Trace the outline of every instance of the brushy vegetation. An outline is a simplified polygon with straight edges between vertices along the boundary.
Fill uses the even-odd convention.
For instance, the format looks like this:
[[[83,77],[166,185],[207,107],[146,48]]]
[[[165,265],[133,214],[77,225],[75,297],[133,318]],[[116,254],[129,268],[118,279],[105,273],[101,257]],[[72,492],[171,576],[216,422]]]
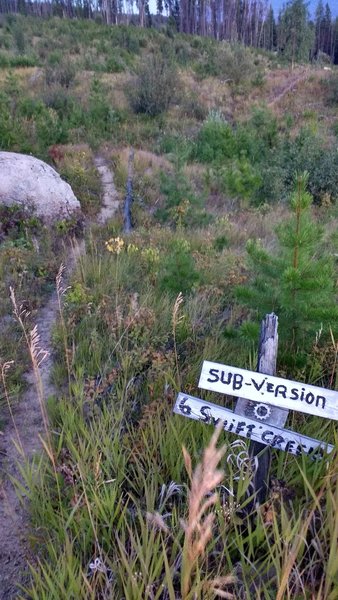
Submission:
[[[106,27],[90,22],[16,18],[1,21],[0,149],[33,153],[53,164],[73,187],[90,219],[97,213],[100,201],[100,185],[94,162],[95,152],[102,152],[112,164],[117,189],[124,194],[130,145],[135,146],[133,219],[136,227],[132,235],[122,236],[120,215],[103,227],[88,227],[85,249],[67,290],[60,269],[57,280],[61,310],[54,334],[54,380],[60,391],[58,398],[42,398],[48,406],[45,452],[23,470],[33,526],[32,542],[36,555],[28,597],[36,600],[70,598],[143,600],[241,598],[336,600],[338,585],[338,516],[337,453],[318,463],[305,456],[293,457],[273,449],[271,492],[265,505],[250,514],[252,464],[245,444],[227,434],[226,447],[218,451],[210,427],[172,414],[172,406],[179,389],[200,397],[197,382],[203,358],[255,369],[257,327],[248,323],[266,305],[272,280],[282,324],[291,327],[278,363],[278,374],[337,390],[337,325],[333,312],[323,330],[321,316],[314,311],[302,355],[295,352],[293,324],[279,294],[292,294],[287,284],[298,274],[289,270],[298,243],[300,266],[321,279],[320,300],[329,305],[337,298],[336,244],[337,154],[327,130],[319,133],[308,116],[281,116],[260,102],[252,109],[251,94],[264,94],[264,84],[257,86],[257,79],[272,59],[210,40],[126,27]],[[12,395],[20,384],[21,365],[27,364],[22,343],[22,325],[29,329],[43,292],[49,290],[63,260],[71,227],[61,222],[52,233],[17,209],[1,214],[0,266],[2,277],[1,318],[11,313],[7,289],[14,286],[19,303],[29,300],[32,317],[24,325],[10,319],[6,345],[0,348],[2,364],[15,358],[15,365],[2,377]],[[295,413],[289,428],[331,443],[337,442],[334,423]],[[294,186],[295,171],[310,173],[302,188],[301,231],[295,232],[295,219],[287,205]],[[300,289],[292,316],[297,325],[309,290]],[[151,78],[156,64],[166,87],[163,99]],[[130,108],[128,100],[136,72],[139,77],[135,93],[140,104]],[[37,66],[13,70],[11,61],[19,58]],[[241,118],[229,105],[244,102]],[[175,104],[170,104],[168,91],[176,83]],[[221,88],[227,100],[213,101]],[[202,97],[205,79],[208,83],[208,99]],[[318,224],[328,231],[321,239]],[[203,397],[220,402],[207,392]],[[297,193],[292,208],[297,212]]]
[[[70,290],[64,296],[63,318],[56,333],[59,360],[54,371],[57,382],[69,381],[69,392],[62,398],[48,400],[53,436],[48,455],[39,462],[39,478],[26,471],[33,522],[43,533],[44,551],[40,547],[41,537],[35,540],[41,566],[35,570],[29,596],[33,598],[83,597],[168,598],[251,597],[255,594],[265,598],[306,598],[307,590],[318,591],[318,597],[334,598],[338,565],[336,555],[337,502],[336,457],[314,464],[309,457],[294,458],[275,451],[272,470],[273,484],[268,503],[251,517],[245,513],[250,496],[251,464],[244,445],[229,439],[222,464],[225,474],[215,476],[203,467],[193,476],[191,462],[197,462],[210,437],[209,428],[172,415],[172,402],[180,387],[197,396],[197,381],[202,359],[207,357],[251,367],[253,348],[241,339],[224,337],[224,309],[231,279],[230,268],[217,286],[205,284],[213,264],[213,280],[217,273],[217,261],[225,270],[226,254],[220,257],[210,244],[206,249],[203,232],[185,232],[184,242],[177,233],[169,244],[184,249],[186,257],[194,246],[195,267],[203,281],[194,281],[195,289],[175,299],[174,281],[179,289],[181,271],[172,269],[169,288],[158,286],[167,270],[167,260],[174,261],[175,254],[168,255],[168,230],[159,229],[150,235],[140,231],[129,238],[91,238]],[[326,440],[334,440],[334,424],[324,421],[319,435],[317,418],[296,416],[294,426],[299,430]],[[316,380],[335,373],[336,344],[326,341],[321,372],[312,375]],[[220,495],[212,500],[203,494],[216,488]],[[200,483],[205,471],[213,484]],[[313,340],[313,357],[318,356],[317,340]],[[293,370],[292,375],[301,380],[304,372]],[[201,512],[193,503],[207,503]]]

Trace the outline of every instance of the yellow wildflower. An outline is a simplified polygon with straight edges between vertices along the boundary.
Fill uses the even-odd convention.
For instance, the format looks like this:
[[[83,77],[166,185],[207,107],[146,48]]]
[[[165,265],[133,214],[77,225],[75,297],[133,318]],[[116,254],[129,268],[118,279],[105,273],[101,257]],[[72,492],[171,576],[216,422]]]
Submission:
[[[124,245],[124,241],[121,237],[117,237],[115,238],[111,238],[107,241],[105,243],[107,250],[112,253],[116,253],[118,256],[122,250]]]

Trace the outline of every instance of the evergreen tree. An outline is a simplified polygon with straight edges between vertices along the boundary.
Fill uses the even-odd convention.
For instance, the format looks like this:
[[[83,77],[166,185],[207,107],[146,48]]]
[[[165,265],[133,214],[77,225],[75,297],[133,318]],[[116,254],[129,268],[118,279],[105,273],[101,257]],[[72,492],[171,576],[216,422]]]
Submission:
[[[276,25],[274,16],[274,12],[271,5],[264,23],[264,48],[271,51],[275,49],[276,45]]]
[[[295,61],[308,61],[313,44],[313,32],[310,26],[308,10],[307,5],[304,0],[290,0],[280,14],[279,23],[279,49],[291,62],[293,68]]]
[[[254,277],[251,285],[239,288],[237,292],[239,300],[255,310],[259,319],[273,310],[278,316],[280,324],[280,338],[294,352],[307,349],[314,340],[316,332],[325,324],[330,324],[334,330],[338,326],[338,310],[336,305],[335,276],[333,259],[324,252],[323,243],[323,229],[317,225],[311,215],[312,196],[306,191],[308,173],[296,177],[295,189],[292,195],[290,204],[293,215],[291,219],[281,224],[276,231],[279,244],[277,252],[271,253],[256,241],[249,241],[247,249]]]
[[[334,64],[338,64],[338,17],[337,17],[333,25],[332,42],[332,55]]]
[[[316,10],[315,17],[315,37],[316,35],[315,44],[315,56],[317,56],[319,51],[323,51],[324,39],[324,21],[325,17],[323,0],[319,0]]]
[[[332,17],[331,10],[328,4],[326,3],[325,9],[324,24],[324,32],[323,47],[323,51],[331,57],[332,57]]]

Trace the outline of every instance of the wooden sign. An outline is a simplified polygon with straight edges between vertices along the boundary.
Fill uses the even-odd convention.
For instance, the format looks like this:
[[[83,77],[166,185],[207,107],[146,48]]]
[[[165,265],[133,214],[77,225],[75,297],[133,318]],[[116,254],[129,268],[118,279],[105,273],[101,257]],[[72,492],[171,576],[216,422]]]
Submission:
[[[175,413],[206,424],[212,424],[216,427],[220,421],[222,421],[224,430],[274,448],[285,451],[298,456],[303,453],[310,454],[314,460],[318,460],[322,458],[326,451],[328,453],[333,450],[334,446],[290,430],[284,429],[268,424],[263,424],[258,421],[241,416],[236,414],[232,411],[217,405],[183,393],[179,393],[174,408]]]
[[[199,382],[200,388],[247,399],[260,403],[328,418],[338,420],[338,392],[273,376],[208,361],[204,361]],[[252,417],[260,419],[259,411],[256,407],[256,414]]]
[[[295,455],[308,454],[315,460],[322,458],[325,452],[332,452],[334,446],[284,428],[289,409],[338,420],[338,392],[280,378],[275,376],[278,346],[278,316],[272,313],[266,315],[262,322],[259,342],[257,371],[255,372],[208,361],[204,361],[198,387],[224,394],[237,397],[235,412],[187,394],[179,393],[174,409],[176,413],[201,422],[217,425],[221,421],[224,430],[249,439],[249,455],[255,458],[256,467],[251,482],[255,494],[246,506],[250,513],[254,503],[264,503],[269,487],[269,475],[272,447]]]

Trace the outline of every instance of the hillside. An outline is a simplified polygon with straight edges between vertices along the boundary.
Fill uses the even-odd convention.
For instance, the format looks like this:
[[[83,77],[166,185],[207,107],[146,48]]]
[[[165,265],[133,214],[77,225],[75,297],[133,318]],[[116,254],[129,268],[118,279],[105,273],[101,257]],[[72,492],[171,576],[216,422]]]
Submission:
[[[158,600],[225,598],[302,599],[335,600],[338,592],[337,528],[338,524],[337,452],[318,461],[303,452],[298,456],[273,448],[269,491],[263,506],[255,506],[251,481],[256,467],[245,441],[226,431],[221,434],[225,458],[215,451],[212,427],[172,413],[178,391],[233,409],[236,399],[197,388],[203,359],[255,371],[260,320],[273,310],[280,320],[277,376],[337,391],[337,330],[338,72],[331,66],[299,64],[292,70],[274,54],[204,38],[125,26],[108,27],[93,21],[7,17],[0,21],[0,150],[32,154],[51,164],[70,183],[83,208],[84,223],[62,220],[50,229],[20,209],[0,207],[0,309],[2,382],[0,428],[1,493],[0,498],[0,598]],[[335,421],[291,410],[286,428],[329,444],[337,443]],[[128,182],[132,189],[131,232],[126,232],[124,204]],[[47,350],[50,357],[39,365],[38,350]],[[29,333],[37,323],[40,340],[33,341]],[[191,474],[198,462],[203,469]],[[205,460],[201,453],[210,443]]]

